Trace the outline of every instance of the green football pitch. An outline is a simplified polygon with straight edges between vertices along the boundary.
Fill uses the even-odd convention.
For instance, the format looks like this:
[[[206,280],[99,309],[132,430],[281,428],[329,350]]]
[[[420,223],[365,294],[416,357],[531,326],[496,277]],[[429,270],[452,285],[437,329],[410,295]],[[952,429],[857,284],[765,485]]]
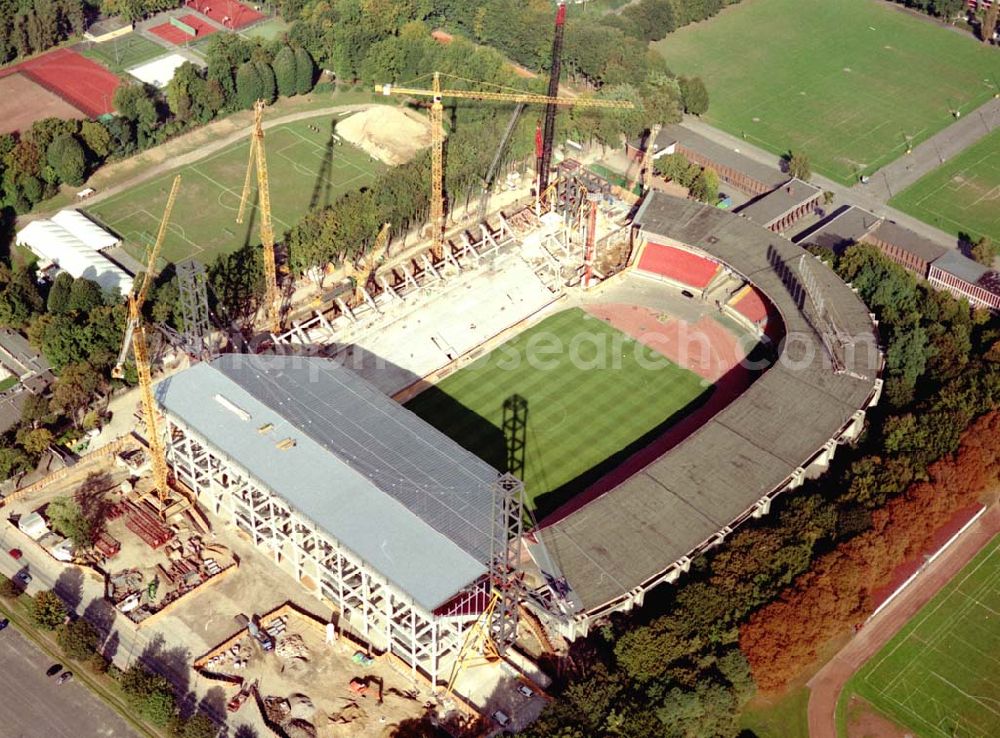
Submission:
[[[842,708],[850,692],[859,693],[876,707],[923,738],[988,738],[1000,735],[1000,539],[999,535],[933,599],[874,657],[849,682],[842,698]]]
[[[967,114],[1000,91],[1000,54],[975,40],[876,0],[745,0],[706,22],[690,25],[653,44],[677,74],[702,76],[711,97],[706,121],[781,156],[790,150],[808,155],[814,170],[849,186],[862,174],[870,174],[954,121],[952,110]]]
[[[997,129],[950,161],[926,175],[890,201],[891,205],[952,234],[967,233],[975,239],[985,235],[1000,244],[1000,129]]]
[[[235,224],[248,160],[248,142],[244,140],[194,163],[166,173],[88,208],[89,214],[121,235],[129,252],[142,261],[145,248],[154,240],[174,175],[182,174],[182,181],[162,253],[164,262],[175,262],[193,257],[208,265],[219,255],[237,250],[247,242],[259,243],[255,180],[243,225]],[[370,184],[381,167],[362,151],[347,144],[333,145],[331,138],[331,116],[322,116],[267,129],[265,139],[274,230],[278,239],[309,209],[311,203],[328,204],[345,192]],[[331,165],[324,167],[323,161],[329,152]]]
[[[93,44],[81,53],[117,73],[136,66],[162,55],[170,53],[168,49],[142,36],[137,31],[118,38],[97,44]]]
[[[704,380],[579,309],[570,309],[552,316],[415,397],[406,407],[496,468],[523,474],[528,505],[544,515],[619,461],[648,435],[666,428],[706,400],[713,388]],[[526,414],[521,433],[504,429],[504,406],[515,396],[523,398]],[[521,437],[524,442],[524,472],[507,464],[507,445]]]

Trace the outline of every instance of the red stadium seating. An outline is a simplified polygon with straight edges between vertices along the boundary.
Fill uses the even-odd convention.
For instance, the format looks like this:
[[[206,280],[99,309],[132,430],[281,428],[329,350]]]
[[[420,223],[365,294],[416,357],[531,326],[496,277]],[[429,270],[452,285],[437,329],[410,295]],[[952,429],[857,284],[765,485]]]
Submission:
[[[676,282],[702,290],[707,287],[720,268],[717,262],[677,248],[649,242],[640,258],[638,269],[659,275]]]

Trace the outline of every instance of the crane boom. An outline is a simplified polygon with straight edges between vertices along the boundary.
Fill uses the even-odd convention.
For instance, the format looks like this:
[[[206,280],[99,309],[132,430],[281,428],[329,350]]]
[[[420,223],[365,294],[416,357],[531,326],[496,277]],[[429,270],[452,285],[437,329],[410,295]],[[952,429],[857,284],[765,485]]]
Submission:
[[[545,110],[544,129],[541,155],[538,162],[538,191],[542,192],[547,188],[551,163],[557,107],[554,103],[548,103]],[[566,7],[565,0],[560,0],[557,9],[551,59],[551,65],[549,78],[548,93],[549,97],[556,97],[558,93],[561,70],[561,59],[566,13]]]
[[[146,268],[140,288],[134,297],[138,313],[140,314],[147,298],[149,290],[155,279],[156,264],[164,242],[168,223],[175,202],[181,179],[181,175],[177,175],[174,179],[155,241],[148,255]],[[132,339],[136,324],[132,316],[131,305],[134,296],[129,296],[130,312],[129,319],[126,327],[123,343],[116,364],[112,370],[112,376],[118,378],[123,377],[123,366],[132,345]]]
[[[254,106],[254,120],[251,138],[249,158],[236,222],[242,224],[249,196],[253,170],[255,170],[258,187],[258,202],[260,213],[260,225],[259,229],[263,252],[265,287],[264,319],[268,329],[274,332],[280,331],[281,323],[274,238],[269,191],[269,180],[264,146],[263,113],[266,104],[264,100],[258,100]]]
[[[396,95],[432,98],[431,112],[432,154],[432,183],[430,203],[430,218],[433,230],[432,239],[435,254],[439,256],[443,248],[444,232],[443,152],[444,144],[443,117],[443,99],[448,98],[503,102],[616,109],[634,109],[634,104],[627,100],[588,98],[575,98],[525,93],[442,89],[440,83],[440,73],[434,72],[432,89],[427,89],[395,86],[391,84],[375,84],[374,91],[385,96]]]

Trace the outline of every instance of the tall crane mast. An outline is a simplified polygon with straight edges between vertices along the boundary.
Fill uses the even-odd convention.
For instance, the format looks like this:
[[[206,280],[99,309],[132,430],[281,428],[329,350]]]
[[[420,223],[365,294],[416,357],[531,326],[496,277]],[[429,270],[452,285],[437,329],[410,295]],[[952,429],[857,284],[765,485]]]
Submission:
[[[629,190],[633,189],[638,182],[641,181],[644,192],[648,191],[652,183],[653,171],[653,156],[656,152],[656,141],[662,128],[661,124],[657,123],[651,127],[646,140],[646,145],[636,175],[629,180]]]
[[[375,91],[387,96],[396,95],[432,98],[431,113],[432,141],[432,181],[430,205],[433,243],[435,252],[439,254],[443,248],[444,230],[443,161],[444,134],[443,127],[443,98],[449,98],[499,102],[620,109],[633,109],[635,104],[626,100],[558,97],[547,95],[509,92],[441,89],[440,73],[434,72],[432,89],[401,87],[388,84],[375,85]]]
[[[551,164],[557,106],[552,103],[548,103],[545,110],[544,127],[541,152],[538,162],[538,193],[544,192],[547,188]],[[548,89],[548,96],[553,98],[558,96],[561,67],[561,59],[566,13],[566,7],[565,0],[559,0],[556,15]]]
[[[160,502],[160,515],[165,515],[170,492],[166,455],[153,393],[147,337],[142,312],[150,287],[154,280],[157,260],[164,240],[167,227],[181,179],[180,175],[176,175],[166,205],[156,240],[150,250],[142,283],[138,291],[134,290],[128,297],[128,321],[124,343],[118,363],[112,373],[120,378],[122,371],[122,364],[130,346],[134,355],[138,375],[140,394],[153,475],[154,486]]]
[[[274,238],[269,190],[269,183],[264,144],[264,132],[262,123],[263,113],[266,104],[264,100],[258,100],[254,106],[254,121],[251,135],[250,152],[240,204],[236,222],[242,225],[248,202],[252,179],[255,170],[258,187],[258,202],[260,214],[260,236],[262,244],[265,279],[265,293],[264,316],[266,326],[273,332],[280,332],[281,324]]]

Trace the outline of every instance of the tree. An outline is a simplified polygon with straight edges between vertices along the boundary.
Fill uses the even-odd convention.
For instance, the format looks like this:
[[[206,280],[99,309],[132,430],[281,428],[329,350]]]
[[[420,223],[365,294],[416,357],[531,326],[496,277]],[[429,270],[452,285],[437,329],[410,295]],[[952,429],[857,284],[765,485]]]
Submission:
[[[130,705],[148,720],[158,726],[165,726],[175,714],[175,701],[169,682],[163,677],[149,671],[139,664],[135,664],[121,675],[120,684]]]
[[[50,288],[46,306],[49,313],[60,314],[67,312],[70,308],[70,297],[73,284],[73,277],[67,272],[60,272],[57,276]]]
[[[296,91],[300,95],[306,94],[312,90],[315,80],[315,64],[312,57],[308,51],[302,47],[297,47],[295,51],[296,75]]]
[[[186,720],[179,734],[181,738],[215,738],[219,731],[218,726],[206,714],[199,713]]]
[[[263,94],[263,82],[256,64],[248,61],[242,64],[239,68],[236,75],[236,82],[237,100],[241,108],[250,109]]]
[[[681,77],[679,80],[682,104],[685,112],[693,115],[700,116],[707,112],[709,105],[709,99],[708,92],[703,82],[700,77]]]
[[[0,479],[5,480],[22,473],[29,471],[33,466],[30,459],[23,449],[19,448],[6,448],[0,447]]]
[[[138,83],[123,83],[116,90],[113,100],[115,108],[121,117],[131,121],[135,128],[136,140],[140,148],[145,148],[152,140],[153,133],[160,121],[155,101],[155,92],[144,84]]]
[[[38,458],[52,443],[54,439],[53,433],[46,428],[38,428],[34,429],[26,428],[18,431],[17,436],[17,440],[23,449],[34,458]]]
[[[1000,4],[993,2],[987,7],[983,13],[981,32],[981,38],[984,43],[988,43],[992,40],[997,28],[998,22],[998,18],[1000,18]]]
[[[790,152],[787,159],[788,174],[803,181],[808,181],[811,177],[811,167],[810,162],[807,156],[801,153]]]
[[[23,588],[20,583],[0,574],[0,597],[7,599],[15,599],[23,594]]]
[[[83,148],[74,135],[65,134],[54,139],[47,149],[47,160],[62,181],[74,186],[78,186],[84,182],[86,170],[86,158]]]
[[[61,372],[53,384],[52,389],[51,406],[53,410],[68,416],[72,418],[74,425],[78,426],[83,414],[102,382],[101,377],[88,362],[67,365]]]
[[[691,196],[703,202],[709,203],[713,203],[718,199],[719,178],[715,171],[709,168],[704,168],[699,173],[692,184],[690,192]]]
[[[43,395],[29,393],[25,398],[21,412],[21,423],[31,428],[36,428],[50,417],[49,400]]]
[[[77,547],[86,548],[93,544],[95,529],[93,521],[89,519],[80,506],[75,500],[69,497],[60,497],[50,503],[47,509],[47,514],[55,530],[62,535],[72,540]]]
[[[997,248],[987,236],[982,236],[976,243],[971,246],[970,253],[971,258],[977,262],[986,266],[991,266],[997,254]],[[997,8],[1000,9],[1000,3],[997,3]]]
[[[79,661],[85,661],[95,654],[96,649],[100,640],[100,636],[96,628],[84,619],[80,618],[68,623],[59,628],[57,635],[57,641],[67,657]]]
[[[284,45],[276,54],[272,65],[276,79],[277,91],[281,96],[291,96],[297,94],[296,54],[290,46]]]
[[[268,104],[273,103],[277,96],[277,89],[274,71],[269,63],[262,61],[255,62],[255,63],[261,82],[261,98]]]
[[[38,627],[44,630],[53,630],[62,625],[68,614],[66,606],[53,590],[42,590],[36,594],[32,601],[31,608],[31,615],[34,622]]]
[[[72,281],[67,307],[68,311],[77,311],[81,313],[88,313],[95,308],[105,304],[103,291],[98,282],[82,277]]]

